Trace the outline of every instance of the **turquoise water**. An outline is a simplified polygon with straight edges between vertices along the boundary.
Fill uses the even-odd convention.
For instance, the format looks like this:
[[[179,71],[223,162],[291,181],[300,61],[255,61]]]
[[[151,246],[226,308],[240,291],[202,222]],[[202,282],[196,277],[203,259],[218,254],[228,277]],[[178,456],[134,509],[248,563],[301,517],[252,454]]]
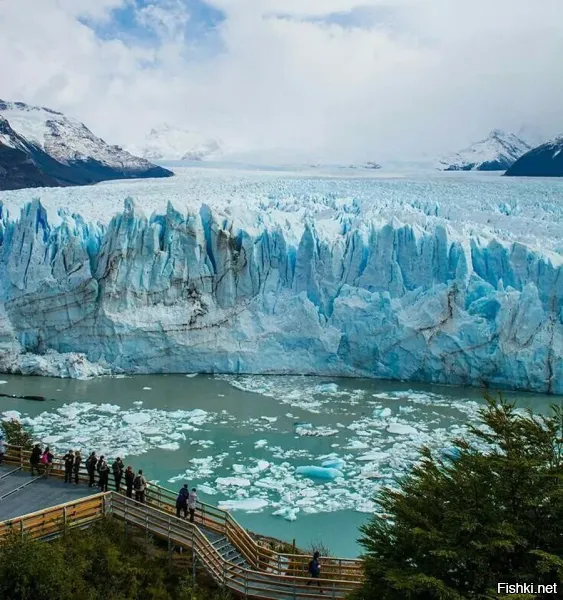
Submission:
[[[126,463],[145,470],[150,479],[176,491],[184,482],[197,486],[204,502],[229,502],[236,519],[250,529],[307,547],[314,542],[323,542],[335,555],[350,556],[358,555],[358,529],[376,509],[371,500],[383,485],[393,485],[418,456],[418,448],[425,443],[437,450],[448,445],[450,437],[464,434],[468,422],[475,422],[482,397],[480,390],[382,381],[307,377],[246,377],[162,375],[95,379],[83,381],[1,375],[0,393],[45,396],[45,403],[0,397],[0,411],[5,417],[20,416],[39,438],[63,453],[70,448],[100,451],[110,456],[124,455]],[[296,467],[321,466],[325,461],[336,462],[341,473],[334,481],[313,479],[296,474]],[[522,406],[542,413],[557,398],[535,394],[506,394]]]

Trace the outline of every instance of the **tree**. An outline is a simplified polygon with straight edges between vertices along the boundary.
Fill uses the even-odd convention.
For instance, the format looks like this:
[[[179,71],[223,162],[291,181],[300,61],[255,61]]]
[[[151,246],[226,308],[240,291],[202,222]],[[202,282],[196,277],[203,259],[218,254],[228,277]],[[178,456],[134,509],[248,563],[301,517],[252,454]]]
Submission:
[[[22,447],[29,450],[33,447],[33,439],[31,434],[25,430],[23,426],[18,420],[13,419],[8,421],[2,421],[0,424],[0,429],[4,432],[5,440],[8,444]]]
[[[361,530],[363,536],[360,542],[365,549],[365,584],[356,596],[361,600],[430,599],[499,598],[497,587],[498,582],[548,584],[563,583],[563,411],[554,406],[548,416],[518,413],[513,404],[486,396],[487,404],[480,412],[481,424],[471,427],[472,442],[457,439],[450,459],[435,457],[428,448],[422,449],[422,460],[401,483],[398,490],[385,489],[376,500],[390,518],[386,520],[374,516]]]

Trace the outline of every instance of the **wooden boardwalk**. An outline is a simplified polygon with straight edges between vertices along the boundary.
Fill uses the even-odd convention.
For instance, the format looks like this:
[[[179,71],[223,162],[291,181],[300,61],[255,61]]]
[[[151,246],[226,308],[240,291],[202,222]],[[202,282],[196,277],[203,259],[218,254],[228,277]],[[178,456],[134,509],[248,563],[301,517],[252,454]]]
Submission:
[[[59,534],[66,527],[84,527],[107,515],[144,531],[149,535],[166,541],[170,552],[186,549],[191,555],[193,564],[204,568],[219,585],[230,590],[237,596],[259,600],[311,600],[317,598],[342,599],[359,586],[363,578],[363,561],[334,558],[322,558],[321,565],[323,579],[318,579],[320,587],[309,585],[307,570],[309,556],[279,553],[262,546],[227,512],[205,503],[198,503],[195,524],[175,516],[175,493],[159,486],[151,485],[148,490],[146,504],[141,504],[114,491],[94,494],[86,485],[64,484],[59,478],[62,472],[55,468],[51,480],[33,478],[25,471],[29,453],[11,446],[5,462],[9,465],[0,468],[0,539],[11,532],[39,539],[49,539]]]

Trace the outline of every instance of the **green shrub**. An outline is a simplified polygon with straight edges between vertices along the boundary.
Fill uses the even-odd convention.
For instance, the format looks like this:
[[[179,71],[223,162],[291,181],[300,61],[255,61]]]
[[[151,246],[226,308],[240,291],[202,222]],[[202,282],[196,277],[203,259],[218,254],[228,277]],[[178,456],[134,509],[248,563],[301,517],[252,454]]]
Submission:
[[[481,425],[471,428],[476,443],[458,440],[454,444],[459,451],[459,458],[447,460],[432,456],[428,449],[423,449],[422,462],[400,483],[400,490],[384,490],[376,500],[389,517],[386,521],[375,516],[362,530],[361,542],[366,552],[366,583],[357,596],[363,600],[414,600],[482,598],[498,598],[497,582],[548,584],[563,583],[563,412],[555,406],[547,417],[519,413],[512,404],[487,397],[487,405],[481,412]]]

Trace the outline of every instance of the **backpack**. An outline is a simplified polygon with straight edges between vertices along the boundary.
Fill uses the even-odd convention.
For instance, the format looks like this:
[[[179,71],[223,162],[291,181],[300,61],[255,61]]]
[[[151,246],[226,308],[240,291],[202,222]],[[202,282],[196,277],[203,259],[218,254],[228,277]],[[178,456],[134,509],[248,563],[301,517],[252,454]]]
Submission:
[[[142,487],[142,477],[139,475],[137,475],[134,480],[133,486],[135,490],[139,491]]]
[[[88,471],[92,470],[95,468],[95,464],[97,461],[98,460],[94,457],[90,456],[86,461],[85,465]]]
[[[121,465],[120,465],[116,462],[114,462],[112,466],[112,468],[114,475],[120,473],[121,471]]]
[[[45,452],[41,457],[41,463],[45,465],[47,465],[49,461],[48,456]]]

